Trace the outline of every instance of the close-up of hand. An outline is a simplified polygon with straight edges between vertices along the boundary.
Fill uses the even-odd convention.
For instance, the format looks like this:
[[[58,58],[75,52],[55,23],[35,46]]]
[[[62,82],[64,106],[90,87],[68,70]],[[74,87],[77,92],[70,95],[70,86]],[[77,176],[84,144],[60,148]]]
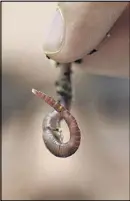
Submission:
[[[57,7],[55,15],[50,28],[48,28],[48,33],[44,43],[44,52],[52,59],[58,62],[65,63],[72,62],[79,59],[83,58],[83,61],[80,67],[85,68],[90,73],[113,76],[118,76],[125,77],[129,76],[129,2],[60,2]]]
[[[21,1],[7,2],[2,1],[2,73],[2,130],[1,134],[2,140],[2,200],[129,200],[129,23],[129,2],[57,2],[41,1],[29,2]]]

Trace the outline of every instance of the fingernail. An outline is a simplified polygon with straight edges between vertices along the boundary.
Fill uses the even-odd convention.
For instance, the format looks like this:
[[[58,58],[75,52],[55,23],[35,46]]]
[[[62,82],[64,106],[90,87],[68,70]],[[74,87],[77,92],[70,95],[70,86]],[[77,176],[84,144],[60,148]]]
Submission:
[[[61,48],[63,43],[64,31],[65,26],[64,24],[64,20],[60,9],[58,7],[56,11],[56,12],[50,27],[48,30],[48,33],[44,43],[44,46],[43,46],[45,54],[52,54],[60,51]]]

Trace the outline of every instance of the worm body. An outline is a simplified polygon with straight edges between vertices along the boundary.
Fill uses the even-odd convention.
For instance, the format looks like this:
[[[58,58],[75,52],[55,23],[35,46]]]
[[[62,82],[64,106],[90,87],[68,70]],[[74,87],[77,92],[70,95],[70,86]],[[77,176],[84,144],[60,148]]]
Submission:
[[[75,119],[71,114],[69,111],[70,109],[72,97],[72,92],[71,75],[72,71],[71,69],[72,65],[71,63],[63,64],[58,63],[56,67],[59,67],[60,71],[60,75],[57,81],[55,82],[57,95],[58,97],[58,101],[56,101],[51,97],[41,92],[34,89],[32,91],[34,94],[42,99],[48,104],[55,109],[44,118],[42,127],[43,129],[43,139],[48,150],[54,155],[58,157],[68,157],[75,153],[78,148],[80,144],[80,140],[81,136],[80,134],[80,130]],[[63,136],[60,130],[60,124],[61,120],[65,120],[69,128],[70,134],[70,138],[68,142],[66,143],[63,142]]]
[[[43,138],[46,146],[50,151],[53,154],[58,157],[68,157],[75,153],[77,150],[80,144],[81,134],[80,135],[80,130],[77,123],[75,119],[67,109],[62,105],[58,102],[57,102],[51,97],[41,92],[34,89],[32,91],[34,94],[42,99],[48,104],[52,107],[53,107],[55,111],[49,114],[45,119],[43,123]],[[60,135],[56,137],[57,136],[53,133],[56,131],[57,125],[57,118],[60,118],[65,120],[69,128],[70,134],[70,139],[67,143],[63,143]],[[53,117],[55,117],[55,121],[54,121]],[[59,117],[57,116],[55,115],[59,115]],[[51,125],[53,125],[53,129],[52,127]],[[53,119],[53,122],[50,121],[52,121]]]

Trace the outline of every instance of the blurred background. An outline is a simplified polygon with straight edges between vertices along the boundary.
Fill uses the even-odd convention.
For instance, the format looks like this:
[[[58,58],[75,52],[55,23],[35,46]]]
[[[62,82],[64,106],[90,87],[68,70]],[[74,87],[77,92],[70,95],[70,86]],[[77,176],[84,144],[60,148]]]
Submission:
[[[50,21],[57,4],[56,2],[33,2],[29,3],[25,2],[4,2],[2,5],[2,199],[24,199],[28,200],[61,199],[68,199],[72,200],[81,199],[95,200],[99,199],[114,199],[118,200],[125,199],[129,199],[129,101],[129,79],[113,78],[102,76],[91,75],[80,69],[77,64],[73,64],[74,72],[73,76],[74,94],[72,112],[76,118],[80,126],[82,133],[82,139],[80,148],[72,157],[64,159],[56,158],[46,149],[42,139],[42,130],[41,126],[43,118],[52,110],[50,107],[32,94],[31,89],[35,88],[55,97],[56,98],[54,83],[57,78],[59,72],[51,62],[45,56],[42,47],[46,32],[46,27]],[[63,135],[68,136],[68,128],[63,124]]]

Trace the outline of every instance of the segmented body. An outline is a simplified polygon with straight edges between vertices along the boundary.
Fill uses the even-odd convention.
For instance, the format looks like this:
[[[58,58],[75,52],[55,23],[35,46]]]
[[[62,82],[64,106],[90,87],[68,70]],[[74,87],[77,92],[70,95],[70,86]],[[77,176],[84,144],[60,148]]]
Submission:
[[[50,121],[52,120],[52,116],[48,116],[48,118],[44,119],[47,121],[45,122],[44,120],[43,127],[43,138],[46,146],[50,151],[53,154],[58,157],[68,157],[75,153],[77,150],[80,144],[81,134],[80,135],[80,130],[76,121],[76,120],[70,113],[67,109],[58,102],[57,102],[51,97],[50,97],[43,93],[35,90],[34,92],[37,96],[41,98],[58,112],[60,117],[65,120],[69,128],[70,134],[70,140],[66,143],[64,143],[55,137],[50,126]],[[55,124],[54,126],[56,126]]]
[[[69,111],[70,109],[72,97],[71,75],[71,74],[71,66],[70,62],[69,64],[58,64],[58,67],[60,67],[60,75],[58,81],[56,81],[56,91],[58,96],[58,100],[57,102],[52,98],[41,92],[33,89],[32,92],[36,95],[41,98],[48,104],[55,109],[53,111],[47,115],[44,119],[42,127],[43,129],[43,139],[45,143],[46,146],[52,154],[58,157],[68,157],[75,153],[78,148],[80,144],[80,140],[81,136],[80,134],[80,130],[75,119],[71,114]],[[65,120],[69,128],[70,134],[70,140],[66,143],[63,142],[63,137],[60,131],[60,123],[63,119]]]

